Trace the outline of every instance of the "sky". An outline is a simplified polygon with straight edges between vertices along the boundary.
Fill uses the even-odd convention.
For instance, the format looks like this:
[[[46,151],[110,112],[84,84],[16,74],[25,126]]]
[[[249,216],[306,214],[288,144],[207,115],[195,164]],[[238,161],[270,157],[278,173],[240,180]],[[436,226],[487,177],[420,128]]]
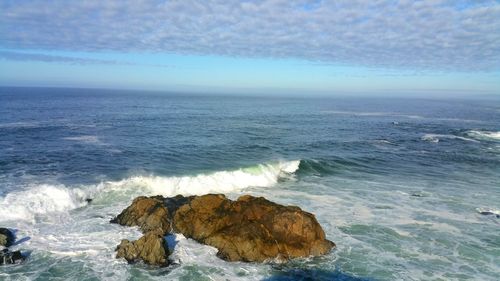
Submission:
[[[291,0],[222,1],[216,0],[192,1],[127,0],[90,1],[0,0],[0,86],[30,86],[131,89],[196,92],[293,94],[302,95],[324,94],[446,95],[500,95],[500,1],[428,0],[424,1],[396,0],[297,1]]]

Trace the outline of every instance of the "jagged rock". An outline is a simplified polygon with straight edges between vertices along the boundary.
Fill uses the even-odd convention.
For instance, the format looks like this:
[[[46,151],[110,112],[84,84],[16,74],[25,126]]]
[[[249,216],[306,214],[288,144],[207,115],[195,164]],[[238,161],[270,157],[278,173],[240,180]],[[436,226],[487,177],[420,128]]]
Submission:
[[[196,197],[176,211],[173,222],[175,231],[202,243],[216,247],[219,251],[217,256],[229,261],[255,261],[260,262],[268,260],[284,261],[292,258],[322,255],[329,252],[336,244],[326,239],[324,232],[314,216],[294,206],[283,206],[269,201],[262,197],[243,196],[232,202],[223,195],[215,195],[211,194]]]
[[[9,229],[5,228],[0,228],[0,246],[9,247],[13,244],[15,240],[15,236]]]
[[[0,265],[10,264],[14,264],[21,263],[25,259],[23,255],[22,255],[20,251],[9,251],[8,249],[4,249],[0,251]]]
[[[170,198],[164,198],[160,196],[150,197],[139,197],[113,221],[125,225],[138,225],[144,233],[151,229],[158,228],[164,235],[168,232],[176,232],[202,243],[216,247],[219,251],[217,256],[229,261],[238,261],[261,262],[269,260],[285,261],[291,258],[323,255],[335,247],[334,243],[326,239],[324,232],[313,214],[303,211],[299,207],[278,205],[262,197],[242,196],[236,201],[229,200],[223,195],[208,194],[210,195],[188,197],[178,196]],[[122,242],[121,247],[128,247],[130,242]]]
[[[170,232],[171,228],[170,218],[168,210],[163,203],[163,196],[147,197],[141,196],[133,200],[132,204],[115,218],[111,220],[112,223],[116,223],[127,226],[138,226],[144,233],[151,230],[162,229],[164,233]]]
[[[130,264],[141,260],[148,264],[153,265],[164,266],[168,265],[168,257],[169,253],[164,236],[163,229],[156,229],[148,232],[139,239],[135,241],[130,241],[125,239],[117,246],[116,251],[117,251],[116,258],[125,258]]]
[[[183,205],[190,202],[195,196],[185,197],[181,195],[178,195],[174,197],[167,197],[157,196],[149,197],[141,196],[134,199],[131,205],[124,210],[116,217],[109,222],[127,226],[138,226],[144,234],[145,233],[151,230],[162,229],[165,234],[172,232],[172,223],[173,217],[178,208]]]

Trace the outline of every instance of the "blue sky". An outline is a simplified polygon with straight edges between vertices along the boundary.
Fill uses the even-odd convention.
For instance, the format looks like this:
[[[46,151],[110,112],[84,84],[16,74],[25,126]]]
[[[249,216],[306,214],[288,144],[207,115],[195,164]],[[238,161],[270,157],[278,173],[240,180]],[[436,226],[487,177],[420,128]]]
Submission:
[[[194,92],[311,94],[463,95],[500,94],[500,1],[457,1],[439,0],[417,1],[356,1],[293,1],[277,0],[243,1],[25,1],[0,1],[0,85],[112,88]]]

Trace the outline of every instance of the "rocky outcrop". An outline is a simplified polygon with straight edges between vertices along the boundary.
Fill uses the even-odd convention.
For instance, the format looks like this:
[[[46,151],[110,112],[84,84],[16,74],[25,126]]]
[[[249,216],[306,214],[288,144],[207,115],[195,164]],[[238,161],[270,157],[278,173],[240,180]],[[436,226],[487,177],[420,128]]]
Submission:
[[[15,236],[9,229],[5,228],[0,228],[0,246],[9,247],[13,244],[15,240]]]
[[[208,194],[210,195],[188,197],[178,196],[170,198],[164,198],[160,196],[150,197],[139,197],[119,215],[112,222],[130,226],[137,225],[148,235],[151,229],[156,229],[156,235],[165,234],[172,232],[180,233],[199,242],[216,247],[220,258],[230,261],[237,261],[260,262],[271,260],[278,261],[285,261],[292,258],[323,255],[329,252],[336,245],[325,238],[325,234],[313,214],[303,211],[299,207],[278,205],[262,197],[243,196],[234,201],[228,199],[223,195]],[[134,247],[130,246],[130,241],[122,242],[119,247],[122,251],[141,252],[142,244],[136,244],[144,237],[135,242]],[[130,255],[132,261],[141,255]],[[125,257],[129,260],[125,254],[118,255]]]
[[[324,232],[314,216],[294,206],[283,206],[269,201],[262,197],[243,196],[232,202],[223,195],[205,195],[194,198],[189,204],[182,205],[177,211],[173,221],[175,231],[200,242],[218,248],[218,257],[230,261],[241,261],[260,262],[268,260],[275,260],[284,261],[291,258],[324,255],[335,246],[333,242],[326,240]]]
[[[0,265],[13,264],[21,263],[25,258],[20,251],[11,251],[7,248],[14,244],[15,240],[15,236],[13,232],[6,228],[0,228],[0,246],[6,247],[0,251]]]
[[[22,255],[20,251],[10,251],[9,249],[5,248],[0,251],[0,265],[12,264],[16,264],[21,263],[25,259],[23,255]]]
[[[161,229],[157,229],[148,232],[139,239],[135,241],[123,240],[121,242],[117,247],[116,252],[117,250],[116,258],[125,258],[130,263],[134,263],[141,260],[148,264],[153,265],[164,266],[168,265],[168,258],[169,252],[164,237],[164,233]]]
[[[127,208],[110,222],[128,226],[139,226],[143,233],[152,230],[161,229],[165,233],[171,230],[169,215],[168,210],[163,203],[164,198],[160,196],[148,197],[141,196],[136,198],[128,208]]]

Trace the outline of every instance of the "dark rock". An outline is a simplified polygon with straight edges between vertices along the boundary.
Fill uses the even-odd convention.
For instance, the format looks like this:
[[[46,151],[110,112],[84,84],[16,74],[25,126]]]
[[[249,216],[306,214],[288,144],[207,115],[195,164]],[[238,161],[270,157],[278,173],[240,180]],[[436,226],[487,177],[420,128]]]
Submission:
[[[13,232],[6,228],[0,228],[0,246],[9,247],[14,243],[15,240],[15,236]]]
[[[148,232],[139,239],[135,241],[130,241],[125,239],[117,246],[116,251],[117,251],[116,258],[125,258],[130,263],[134,263],[140,260],[147,264],[161,266],[166,266],[169,264],[168,259],[169,252],[164,237],[163,229],[156,229]]]
[[[8,249],[4,249],[0,251],[0,265],[11,264],[16,264],[21,263],[25,259],[23,255],[22,255],[20,251],[9,251]]]

